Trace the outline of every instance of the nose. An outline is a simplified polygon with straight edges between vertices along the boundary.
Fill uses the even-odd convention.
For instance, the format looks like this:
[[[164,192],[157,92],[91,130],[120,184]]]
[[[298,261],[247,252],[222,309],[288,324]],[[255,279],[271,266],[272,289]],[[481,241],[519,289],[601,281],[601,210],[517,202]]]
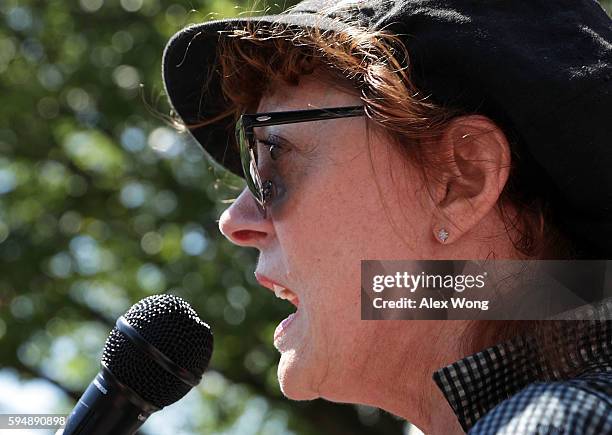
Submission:
[[[249,190],[245,188],[231,206],[222,213],[219,222],[219,228],[221,233],[233,243],[240,246],[254,247],[258,248],[270,238],[273,233],[273,227],[269,218],[264,218]]]

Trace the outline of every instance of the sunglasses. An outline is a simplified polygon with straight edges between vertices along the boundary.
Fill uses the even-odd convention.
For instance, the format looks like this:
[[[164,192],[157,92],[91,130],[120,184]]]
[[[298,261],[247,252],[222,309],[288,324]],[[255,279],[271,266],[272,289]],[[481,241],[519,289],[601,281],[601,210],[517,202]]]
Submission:
[[[252,194],[264,218],[266,218],[268,207],[274,191],[274,184],[272,180],[262,180],[259,169],[256,145],[256,140],[253,129],[259,127],[326,120],[340,118],[363,116],[365,112],[363,106],[351,106],[347,107],[340,107],[264,113],[243,114],[236,124],[235,130],[236,140],[239,148],[242,167],[247,186]]]

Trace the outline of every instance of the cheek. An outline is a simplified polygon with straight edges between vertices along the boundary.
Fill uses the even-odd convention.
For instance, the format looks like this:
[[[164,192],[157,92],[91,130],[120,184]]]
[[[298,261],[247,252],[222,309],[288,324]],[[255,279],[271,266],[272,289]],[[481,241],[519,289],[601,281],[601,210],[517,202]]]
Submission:
[[[406,240],[416,240],[416,235],[425,221],[420,214],[420,207],[414,207],[412,198],[398,192],[389,176],[381,171],[386,168],[377,168],[377,179],[372,172],[372,166],[366,149],[349,158],[338,158],[317,161],[316,168],[300,173],[300,182],[289,188],[287,202],[283,213],[275,215],[275,231],[286,258],[289,271],[294,277],[293,283],[311,285],[315,288],[328,289],[345,298],[359,298],[355,290],[360,288],[360,263],[362,259],[401,259],[413,257],[406,245]],[[402,207],[399,200],[413,206]]]
[[[291,219],[279,220],[275,228],[285,258],[291,282],[301,294],[300,298],[308,315],[308,321],[313,329],[311,338],[321,343],[327,341],[329,346],[337,346],[336,340],[344,340],[341,336],[354,334],[355,324],[360,321],[360,286],[361,260],[369,257],[368,250],[372,248],[373,239],[386,240],[377,220],[362,211],[377,208],[375,204],[366,204],[375,194],[370,185],[361,187],[356,184],[362,178],[336,172],[328,175],[320,173],[318,179],[311,182],[308,191],[303,191],[291,208]],[[376,231],[381,231],[380,235],[372,234]]]
[[[302,189],[295,195],[286,221],[279,221],[285,228],[278,232],[279,239],[297,263],[310,266],[320,273],[326,270],[325,279],[331,279],[328,275],[353,277],[360,272],[360,259],[409,258],[406,240],[414,240],[425,220],[421,213],[422,209],[413,205],[411,198],[400,194],[383,179],[377,184],[367,165],[355,165],[349,170],[338,170],[328,174],[322,172],[313,177],[306,177],[304,185],[308,185],[308,189]],[[400,201],[405,202],[408,206],[402,208]]]
[[[350,159],[319,161],[316,168],[303,173],[285,208],[286,213],[274,216],[275,230],[287,269],[289,282],[296,288],[307,312],[313,339],[323,342],[333,340],[333,345],[352,346],[356,328],[361,328],[360,317],[361,259],[399,259],[418,258],[418,254],[411,251],[407,243],[419,244],[418,234],[427,224],[421,208],[414,206],[416,196],[398,192],[389,171],[389,165],[376,167],[377,179],[372,173],[372,166],[366,150]],[[382,194],[384,199],[388,214],[383,206]],[[409,205],[402,208],[400,201]],[[394,168],[396,179],[398,169]],[[406,169],[402,164],[399,169]]]

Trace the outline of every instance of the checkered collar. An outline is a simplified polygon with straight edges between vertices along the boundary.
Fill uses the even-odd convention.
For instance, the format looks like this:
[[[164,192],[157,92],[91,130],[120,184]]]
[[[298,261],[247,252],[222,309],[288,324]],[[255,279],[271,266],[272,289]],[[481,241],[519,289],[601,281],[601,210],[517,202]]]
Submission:
[[[523,335],[476,353],[438,370],[433,375],[433,379],[444,395],[465,431],[469,431],[476,422],[498,404],[514,395],[531,383],[562,380],[570,378],[591,370],[612,370],[612,321],[590,321],[576,322],[568,321],[561,324],[562,331],[557,330],[553,338],[548,334],[545,340]]]

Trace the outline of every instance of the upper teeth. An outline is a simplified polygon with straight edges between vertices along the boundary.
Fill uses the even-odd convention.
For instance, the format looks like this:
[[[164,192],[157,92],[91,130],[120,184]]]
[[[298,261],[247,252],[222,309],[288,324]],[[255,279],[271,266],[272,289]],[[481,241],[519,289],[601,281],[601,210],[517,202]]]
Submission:
[[[285,288],[274,283],[273,287],[276,297],[287,300],[291,300],[291,292]]]

